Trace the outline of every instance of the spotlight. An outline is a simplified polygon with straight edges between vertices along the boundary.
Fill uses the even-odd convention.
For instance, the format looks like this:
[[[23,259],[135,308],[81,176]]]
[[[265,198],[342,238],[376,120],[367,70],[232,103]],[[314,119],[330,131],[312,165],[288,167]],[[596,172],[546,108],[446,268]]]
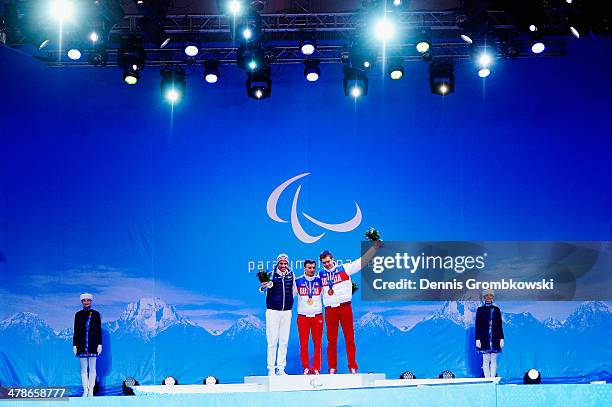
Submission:
[[[249,41],[252,39],[253,39],[253,30],[252,28],[247,26],[248,27],[244,27],[240,32],[240,35],[241,33],[243,39]]]
[[[258,100],[264,99],[270,97],[272,84],[270,77],[270,70],[268,66],[266,66],[261,69],[251,72],[247,72],[247,76],[246,87],[248,97]]]
[[[525,384],[540,384],[541,382],[541,376],[539,371],[533,368],[524,373],[523,382]]]
[[[412,372],[408,371],[406,371],[401,374],[399,378],[402,379],[407,380],[416,379],[416,377]]]
[[[532,24],[530,26],[529,24],[529,28],[528,26],[530,32],[536,32],[538,29],[536,25]]]
[[[376,23],[374,28],[376,37],[382,42],[386,42],[393,38],[395,31],[395,24],[384,16],[383,18],[379,19]]]
[[[254,44],[240,44],[237,53],[237,64],[239,68],[247,69],[251,71],[254,71],[260,68],[263,64],[264,53],[263,49],[259,46]]]
[[[574,37],[575,37],[579,39],[580,37],[580,32],[579,32],[577,27],[575,26],[570,26],[570,31]]]
[[[94,43],[98,41],[99,39],[99,34],[97,32],[93,31],[92,31],[89,36],[90,41]]]
[[[163,29],[159,23],[153,20],[149,17],[145,15],[138,20],[138,26],[144,35],[159,48],[163,48],[170,42],[171,38],[169,34]]]
[[[128,377],[123,381],[122,386],[122,390],[124,395],[134,395],[134,391],[133,391],[132,387],[140,385],[138,381],[134,378],[132,377]]]
[[[54,0],[50,2],[49,11],[52,17],[58,21],[63,22],[72,19],[74,15],[75,11],[74,5],[72,1],[68,0]]]
[[[355,98],[367,95],[369,83],[366,75],[363,71],[353,68],[345,66],[343,70],[344,75],[343,80],[343,85],[345,96],[351,96]]]
[[[304,73],[305,78],[310,82],[313,82],[318,80],[321,72],[319,67],[320,63],[320,59],[308,59],[304,61],[305,66]]]
[[[404,73],[404,69],[402,65],[402,60],[400,59],[396,59],[398,60],[394,60],[389,63],[389,68],[388,73],[391,79],[394,80],[398,80],[402,78]]]
[[[451,379],[455,378],[455,374],[449,370],[445,370],[439,374],[439,378],[442,379]]]
[[[482,52],[477,58],[478,73],[479,77],[484,78],[489,76],[491,72],[490,68],[490,64],[491,66],[493,60],[490,54],[486,52]]]
[[[203,75],[206,82],[212,84],[217,82],[220,75],[219,66],[219,61],[215,60],[206,60],[203,64],[203,68],[204,70]]]
[[[443,96],[454,92],[455,83],[454,68],[453,64],[450,62],[431,62],[429,68],[429,79],[430,89],[432,93]]]
[[[241,14],[243,7],[242,1],[236,0],[231,0],[227,2],[227,6],[226,7],[228,12],[233,15],[235,16]]]
[[[118,51],[118,65],[124,69],[123,76],[124,83],[131,85],[135,85],[139,79],[139,73],[144,67],[146,59],[146,54],[143,47],[141,38],[136,36],[126,36],[121,39],[121,45]]]
[[[395,7],[398,7],[402,5],[402,0],[393,0],[393,2],[392,2]]]
[[[194,43],[189,43],[185,46],[184,50],[185,54],[190,57],[195,57],[199,53],[199,49],[198,46]]]
[[[303,55],[312,55],[315,51],[315,46],[314,41],[310,40],[303,40],[300,44],[300,49]]]
[[[163,97],[170,103],[175,104],[181,100],[186,90],[185,73],[183,69],[179,67],[172,68],[165,68],[160,71],[162,77],[161,86],[161,92]]]
[[[423,54],[428,53],[431,47],[431,33],[426,30],[421,30],[417,36],[416,39],[416,50],[421,54]]]
[[[531,49],[532,53],[538,54],[542,53],[545,49],[545,44],[540,40],[533,40],[531,43]]]
[[[79,60],[81,57],[81,51],[75,48],[71,48],[67,53],[68,58],[72,60]]]
[[[174,378],[175,377],[169,376],[163,380],[161,384],[164,385],[179,385],[179,381]]]
[[[215,377],[211,375],[211,376],[206,377],[203,381],[203,384],[208,385],[210,385],[219,384],[219,380]]]

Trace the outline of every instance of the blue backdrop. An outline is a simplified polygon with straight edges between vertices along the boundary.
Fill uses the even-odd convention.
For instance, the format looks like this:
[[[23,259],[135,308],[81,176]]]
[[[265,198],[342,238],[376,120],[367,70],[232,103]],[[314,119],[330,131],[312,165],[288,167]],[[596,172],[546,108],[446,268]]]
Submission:
[[[387,240],[611,240],[612,227],[610,42],[572,41],[569,57],[497,61],[492,76],[483,82],[468,61],[458,63],[456,94],[443,98],[429,94],[426,64],[411,63],[402,82],[392,83],[379,74],[372,77],[369,95],[355,102],[342,94],[340,65],[325,65],[320,81],[306,84],[300,66],[284,66],[275,71],[272,99],[256,102],[245,98],[244,73],[227,66],[218,86],[206,86],[197,70],[188,79],[187,98],[172,110],[159,96],[159,72],[147,67],[137,87],[122,86],[121,72],[115,68],[51,69],[13,50],[0,47],[2,110],[0,133],[0,382],[4,384],[79,384],[78,364],[71,352],[71,323],[82,291],[91,291],[104,322],[104,351],[98,371],[104,384],[116,384],[130,374],[144,383],[157,382],[170,373],[184,383],[195,383],[211,373],[227,382],[265,371],[264,301],[252,268],[263,267],[282,250],[294,260],[315,257],[323,248],[333,250],[341,260],[357,258],[364,230],[375,225]],[[432,377],[449,368],[459,376],[478,376],[480,361],[472,346],[475,303],[372,303],[355,300],[358,359],[362,372],[375,371],[395,376],[408,369],[420,377]],[[515,379],[535,365],[545,377],[610,378],[612,351],[612,308],[605,302],[514,303],[499,303],[505,317],[506,343],[498,374]],[[318,242],[309,245],[297,239],[289,223],[274,222],[265,209],[269,195],[280,183],[305,172],[311,173],[287,188],[276,205],[279,217],[288,221],[296,187],[302,185],[296,211],[301,224],[311,236],[325,231],[303,217],[302,212],[328,223],[342,223],[354,215],[356,201],[364,214],[360,226],[348,233],[327,232]],[[298,373],[297,328],[292,326],[288,371]]]

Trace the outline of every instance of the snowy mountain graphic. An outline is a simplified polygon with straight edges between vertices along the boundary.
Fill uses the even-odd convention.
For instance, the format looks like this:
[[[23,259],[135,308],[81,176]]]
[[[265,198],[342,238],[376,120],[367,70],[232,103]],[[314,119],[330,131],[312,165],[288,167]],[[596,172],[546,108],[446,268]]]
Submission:
[[[205,376],[212,374],[226,382],[239,382],[247,374],[265,374],[266,347],[265,322],[254,315],[247,315],[239,319],[225,331],[212,333],[183,316],[171,305],[159,298],[143,298],[129,304],[118,319],[103,324],[104,351],[99,360],[98,371],[103,384],[118,385],[127,376],[137,377],[141,383],[159,383],[166,375],[173,375],[183,383],[200,383]],[[395,377],[409,369],[419,377],[436,377],[442,370],[450,369],[459,377],[480,376],[480,358],[474,347],[473,321],[478,302],[445,302],[441,308],[407,330],[398,329],[381,315],[369,312],[356,319],[354,323],[358,362],[362,371],[384,372],[390,377]],[[506,346],[500,357],[499,374],[504,377],[520,377],[529,368],[537,366],[546,377],[578,376],[608,380],[612,355],[612,336],[603,333],[612,332],[612,309],[604,302],[581,303],[563,322],[550,318],[542,322],[529,313],[503,313]],[[18,385],[79,385],[78,363],[72,355],[72,330],[68,328],[56,333],[45,321],[33,313],[20,312],[0,322],[0,382]],[[294,320],[291,327],[287,371],[294,373],[300,372],[298,352],[297,327]],[[339,367],[341,372],[347,367],[342,334],[339,339]],[[585,347],[584,343],[598,343],[597,348]],[[324,371],[326,341],[324,336]]]
[[[169,328],[176,325],[185,326],[196,326],[196,324],[187,318],[180,315],[173,306],[168,304],[160,298],[142,298],[136,302],[129,304],[118,320],[105,324],[105,328],[111,333],[119,333],[123,334],[132,333],[149,340]]]

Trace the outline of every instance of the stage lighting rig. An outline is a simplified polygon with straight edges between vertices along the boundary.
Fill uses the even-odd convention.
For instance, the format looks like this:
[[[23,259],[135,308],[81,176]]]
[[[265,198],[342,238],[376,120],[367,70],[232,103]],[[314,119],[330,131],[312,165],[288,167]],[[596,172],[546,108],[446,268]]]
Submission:
[[[306,59],[304,62],[305,66],[304,71],[304,75],[308,82],[313,82],[319,79],[321,73],[319,65],[320,65],[320,59]]]
[[[388,70],[389,77],[393,80],[398,80],[402,78],[404,74],[404,71],[403,62],[401,58],[395,58],[390,60]]]
[[[536,369],[532,368],[525,373],[523,379],[523,383],[526,384],[540,384],[541,382],[541,376],[540,372]]]
[[[418,378],[410,371],[406,371],[402,373],[399,378],[405,380],[410,380]]]
[[[343,67],[343,87],[345,96],[351,96],[356,99],[356,98],[367,95],[368,91],[369,82],[367,76],[364,71],[347,66]]]
[[[248,97],[258,100],[264,99],[270,97],[272,85],[270,68],[269,66],[265,66],[255,71],[251,71],[247,72],[246,88]]]
[[[431,61],[429,68],[429,79],[430,89],[432,93],[443,96],[454,92],[455,84],[454,67],[452,62],[444,61],[439,62],[437,61]]]
[[[445,370],[439,374],[439,378],[442,379],[453,379],[455,378],[455,374],[451,371],[449,370]]]
[[[161,69],[160,72],[162,79],[160,86],[162,95],[166,101],[174,105],[180,101],[184,95],[186,89],[185,72],[183,68],[179,67],[170,67]]]
[[[219,384],[219,379],[212,375],[207,377],[203,380],[203,384],[208,385],[212,385]]]
[[[121,46],[118,52],[118,63],[120,67],[124,69],[123,76],[124,82],[129,85],[135,85],[138,81],[140,77],[140,73],[144,68],[146,60],[146,53],[143,47],[142,38],[138,36],[126,36],[121,38]]]
[[[136,386],[140,385],[138,381],[133,377],[127,377],[122,383],[122,391],[124,395],[134,395],[133,387]]]
[[[161,384],[164,385],[179,385],[179,384],[178,380],[171,376],[168,376],[163,380]]]
[[[219,60],[206,60],[203,64],[203,76],[206,82],[212,84],[217,82],[220,76],[219,64]]]

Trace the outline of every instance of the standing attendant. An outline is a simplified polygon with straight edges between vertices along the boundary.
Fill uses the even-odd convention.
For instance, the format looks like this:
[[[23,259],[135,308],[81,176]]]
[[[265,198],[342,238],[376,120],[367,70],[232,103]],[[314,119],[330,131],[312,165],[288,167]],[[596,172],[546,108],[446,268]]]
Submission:
[[[477,309],[475,326],[476,344],[477,351],[483,355],[483,366],[484,377],[496,377],[497,361],[497,354],[502,352],[504,345],[504,337],[501,313],[500,309],[493,303],[494,295],[493,290],[485,290],[483,293],[484,304]]]
[[[83,397],[92,397],[96,380],[96,361],[102,350],[101,319],[99,312],[91,308],[93,299],[93,295],[89,293],[82,293],[80,298],[83,308],[76,313],[74,319],[73,350],[74,355],[80,359],[81,376],[83,389]]]

